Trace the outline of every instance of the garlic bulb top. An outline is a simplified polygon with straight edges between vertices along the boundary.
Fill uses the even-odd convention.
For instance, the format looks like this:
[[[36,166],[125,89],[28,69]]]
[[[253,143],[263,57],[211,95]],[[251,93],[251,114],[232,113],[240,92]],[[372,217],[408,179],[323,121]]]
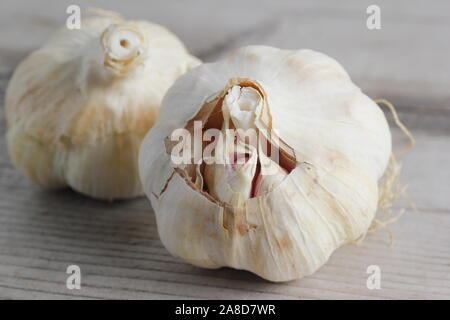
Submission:
[[[163,100],[160,118],[141,146],[139,161],[141,181],[155,211],[159,234],[163,243],[170,252],[195,265],[210,268],[226,266],[248,270],[272,281],[286,281],[309,275],[325,263],[335,249],[364,235],[369,227],[377,209],[378,191],[377,181],[385,171],[391,151],[391,136],[385,117],[377,105],[352,83],[347,73],[335,60],[323,54],[309,50],[291,51],[262,46],[249,46],[237,50],[222,61],[205,64],[185,74],[171,88]],[[256,143],[250,143],[251,137],[244,134],[249,129],[257,133]],[[196,144],[199,131],[202,142]]]
[[[144,21],[126,21],[116,16],[104,16],[84,19],[79,30],[61,29],[45,44],[26,58],[16,69],[7,89],[5,104],[6,109],[8,150],[12,161],[21,172],[34,182],[49,188],[68,186],[90,196],[107,199],[132,197],[142,193],[137,167],[137,155],[141,141],[156,119],[162,98],[166,91],[179,76],[199,64],[198,60],[189,54],[178,38],[162,26]]]

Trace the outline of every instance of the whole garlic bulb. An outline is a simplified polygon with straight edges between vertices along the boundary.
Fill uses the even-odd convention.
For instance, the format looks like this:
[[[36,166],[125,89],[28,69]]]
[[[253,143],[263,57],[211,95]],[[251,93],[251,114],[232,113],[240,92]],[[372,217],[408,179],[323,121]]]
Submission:
[[[137,163],[138,151],[143,138],[156,119],[163,95],[179,76],[199,64],[199,60],[190,55],[177,37],[162,26],[144,21],[125,21],[116,15],[105,16],[84,19],[79,30],[62,29],[46,44],[31,54],[17,67],[6,91],[7,144],[11,160],[24,175],[39,185],[49,188],[70,187],[91,197],[108,199],[133,197],[142,194],[142,187],[139,180]]]
[[[386,169],[391,151],[391,135],[386,119],[377,105],[354,85],[345,71],[335,60],[323,54],[309,50],[291,51],[262,46],[249,46],[238,50],[219,62],[205,64],[185,74],[171,88],[163,100],[160,118],[141,146],[139,161],[141,181],[155,211],[160,238],[167,249],[173,254],[195,265],[208,268],[229,267],[248,270],[270,281],[285,281],[299,278],[313,273],[326,262],[335,249],[364,235],[371,224],[377,209],[378,181]],[[239,180],[244,184],[250,179],[254,185],[250,194],[245,185],[231,188],[235,193],[225,192],[234,182],[236,171],[228,170],[224,179],[224,165],[195,163],[186,165],[174,164],[170,140],[174,131],[182,127],[191,132],[194,121],[201,121],[203,131],[213,128],[223,131],[224,127],[244,128],[253,127],[271,144],[278,148],[279,159],[269,174],[264,175],[262,161],[270,156],[257,147],[259,170],[245,170],[246,178]],[[253,153],[249,152],[245,161],[252,159]],[[236,149],[236,157],[242,152]]]

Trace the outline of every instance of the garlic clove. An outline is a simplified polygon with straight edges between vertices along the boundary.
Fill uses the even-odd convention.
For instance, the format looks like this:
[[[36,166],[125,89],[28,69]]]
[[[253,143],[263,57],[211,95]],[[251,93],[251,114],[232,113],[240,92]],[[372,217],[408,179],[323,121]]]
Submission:
[[[227,154],[227,158],[216,158],[216,163],[205,166],[205,180],[209,190],[210,194],[220,201],[232,204],[235,206],[240,206],[242,202],[251,197],[252,188],[257,166],[257,155],[256,150],[251,151],[238,144],[234,150]],[[232,203],[237,196],[238,193],[238,203]]]
[[[261,107],[262,101],[261,97],[257,90],[251,87],[247,87],[233,86],[225,97],[224,102],[224,107],[228,109],[232,120],[236,128],[239,128],[243,130],[253,129],[257,128],[255,126],[256,110]]]
[[[256,197],[270,192],[276,188],[288,175],[288,171],[280,166],[275,162],[273,161],[262,152],[259,152],[259,157],[261,165],[261,169],[259,174],[255,182],[254,192],[253,196]]]

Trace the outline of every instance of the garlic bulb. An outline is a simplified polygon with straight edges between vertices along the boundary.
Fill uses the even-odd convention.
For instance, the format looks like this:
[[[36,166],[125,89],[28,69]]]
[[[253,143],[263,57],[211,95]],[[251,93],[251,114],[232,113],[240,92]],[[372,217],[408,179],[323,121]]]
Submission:
[[[177,37],[161,26],[144,21],[125,21],[114,15],[84,19],[79,30],[62,29],[45,45],[31,54],[17,67],[6,91],[7,144],[11,160],[24,175],[42,187],[55,188],[67,186],[92,197],[107,199],[134,197],[143,192],[138,176],[137,159],[140,143],[156,119],[163,95],[179,76],[199,64],[199,60],[190,55]]]
[[[347,73],[335,60],[323,54],[309,50],[291,51],[262,46],[249,46],[238,50],[219,62],[205,64],[185,74],[171,88],[163,100],[160,118],[141,146],[139,161],[141,181],[155,211],[160,238],[167,249],[173,254],[195,265],[208,268],[229,267],[248,270],[270,281],[287,281],[311,274],[326,262],[335,249],[364,235],[368,229],[377,210],[378,182],[386,168],[391,152],[391,140],[390,131],[384,115],[377,105],[352,83]],[[194,149],[199,125],[203,143],[196,145],[203,151],[199,160],[198,153],[184,157],[184,153]],[[192,161],[181,164],[173,161],[180,145],[190,147],[182,149],[183,157]],[[257,142],[250,143],[252,137],[244,135],[242,130],[250,130],[257,133]],[[180,143],[173,134],[183,130],[185,136]],[[205,140],[216,144],[211,152]],[[187,143],[186,138],[194,135],[194,142]],[[226,163],[227,159],[242,160],[236,163]],[[229,134],[230,128],[238,133]]]

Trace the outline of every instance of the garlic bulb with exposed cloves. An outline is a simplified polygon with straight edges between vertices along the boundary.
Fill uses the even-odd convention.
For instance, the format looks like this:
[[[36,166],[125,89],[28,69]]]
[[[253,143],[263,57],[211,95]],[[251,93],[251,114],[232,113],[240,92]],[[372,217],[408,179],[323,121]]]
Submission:
[[[108,199],[133,197],[143,193],[138,175],[137,158],[141,141],[156,119],[163,95],[179,76],[199,64],[198,60],[189,54],[178,38],[164,27],[144,21],[125,21],[114,14],[84,19],[79,30],[62,29],[45,45],[31,54],[17,67],[6,91],[7,144],[11,160],[22,173],[37,184],[49,188],[69,186],[80,192],[93,197]]]
[[[378,181],[386,169],[391,152],[391,135],[386,119],[377,105],[354,85],[345,71],[335,60],[323,54],[309,50],[290,51],[261,46],[250,46],[238,50],[222,61],[205,64],[189,72],[176,81],[163,100],[160,118],[141,146],[139,161],[141,181],[155,211],[160,238],[170,253],[198,266],[212,268],[225,266],[252,271],[262,277],[274,281],[292,280],[311,274],[326,262],[334,250],[365,235],[377,211]],[[257,135],[253,141],[249,130]]]

